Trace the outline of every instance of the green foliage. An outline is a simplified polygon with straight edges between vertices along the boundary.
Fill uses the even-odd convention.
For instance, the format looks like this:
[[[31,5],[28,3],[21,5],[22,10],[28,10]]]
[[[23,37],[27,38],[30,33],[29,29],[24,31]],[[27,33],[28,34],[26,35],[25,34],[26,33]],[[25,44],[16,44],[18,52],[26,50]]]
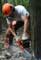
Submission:
[[[16,5],[23,5],[27,8],[29,8],[29,0],[8,0],[8,2],[13,4]]]
[[[27,9],[29,6],[29,0],[23,0],[23,3],[22,3]]]
[[[13,4],[13,0],[8,0],[9,3]]]

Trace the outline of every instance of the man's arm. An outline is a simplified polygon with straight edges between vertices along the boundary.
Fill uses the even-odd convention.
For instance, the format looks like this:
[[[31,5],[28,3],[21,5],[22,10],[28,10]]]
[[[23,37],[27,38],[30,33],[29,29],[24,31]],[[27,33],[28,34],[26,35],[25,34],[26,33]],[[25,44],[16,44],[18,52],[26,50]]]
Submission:
[[[29,37],[29,16],[23,16],[21,17],[24,22],[24,26],[23,33],[24,35]]]
[[[16,34],[14,30],[13,28],[13,30],[10,28],[8,28],[6,32],[7,35],[10,31],[15,38]]]
[[[22,16],[22,20],[24,21],[24,28],[23,32],[26,33],[29,31],[29,16]]]

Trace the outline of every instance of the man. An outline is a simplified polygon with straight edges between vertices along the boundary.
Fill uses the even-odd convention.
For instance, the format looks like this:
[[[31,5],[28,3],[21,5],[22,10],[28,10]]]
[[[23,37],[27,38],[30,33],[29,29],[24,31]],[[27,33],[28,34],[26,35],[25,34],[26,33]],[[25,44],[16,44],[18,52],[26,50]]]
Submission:
[[[7,31],[9,31],[10,30],[9,28],[12,22],[13,23],[13,21],[16,21],[16,27],[14,29],[15,30],[14,33],[15,33],[15,37],[17,41],[16,34],[15,32],[18,28],[23,25],[24,26],[23,33],[22,33],[22,38],[21,38],[23,43],[23,46],[24,48],[29,47],[29,43],[28,41],[30,37],[30,35],[29,35],[29,16],[30,16],[28,11],[27,11],[25,7],[21,5],[14,6],[12,4],[9,3],[6,3],[2,6],[2,11],[5,17],[6,17],[7,23],[8,24],[8,28]],[[7,33],[8,34],[8,32]],[[11,29],[12,30],[12,29]],[[14,35],[14,34],[13,34]]]

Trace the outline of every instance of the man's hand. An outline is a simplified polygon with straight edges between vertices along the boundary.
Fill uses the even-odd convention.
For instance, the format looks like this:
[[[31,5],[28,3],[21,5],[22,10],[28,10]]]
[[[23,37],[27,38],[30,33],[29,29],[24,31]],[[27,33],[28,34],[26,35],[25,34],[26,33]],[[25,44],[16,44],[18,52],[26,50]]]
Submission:
[[[23,45],[22,39],[21,38],[17,36],[16,41],[16,45],[22,49],[23,50],[24,50]]]

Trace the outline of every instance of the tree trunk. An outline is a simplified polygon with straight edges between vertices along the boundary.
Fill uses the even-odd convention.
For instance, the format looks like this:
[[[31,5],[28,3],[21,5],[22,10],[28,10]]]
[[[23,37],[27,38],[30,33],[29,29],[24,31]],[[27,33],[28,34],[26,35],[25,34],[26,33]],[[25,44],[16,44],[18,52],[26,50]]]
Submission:
[[[31,23],[32,27],[32,35],[33,35],[32,40],[33,42],[32,41],[32,45],[34,41],[34,47],[33,45],[35,54],[36,57],[40,57],[41,59],[41,0],[37,1],[39,0],[31,0],[31,19],[32,25]]]

